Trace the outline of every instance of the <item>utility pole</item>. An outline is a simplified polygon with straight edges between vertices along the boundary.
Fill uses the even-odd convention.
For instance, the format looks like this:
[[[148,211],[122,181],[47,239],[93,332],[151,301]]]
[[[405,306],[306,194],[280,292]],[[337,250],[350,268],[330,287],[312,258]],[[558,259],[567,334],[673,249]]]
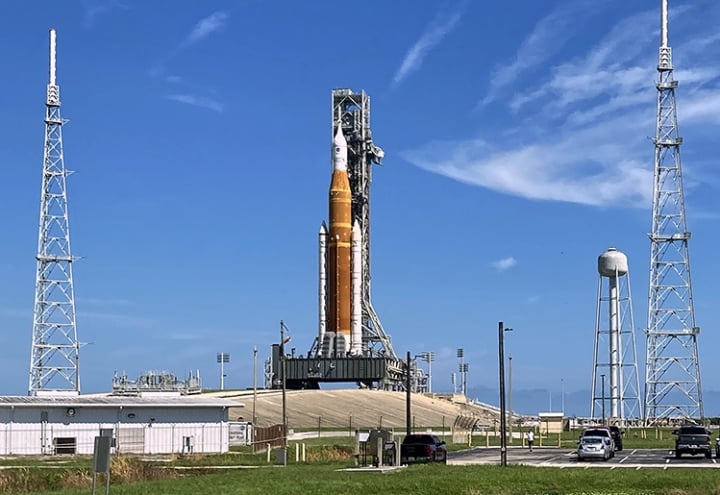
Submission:
[[[507,465],[507,449],[506,426],[505,388],[504,355],[504,332],[513,330],[510,328],[505,328],[502,321],[498,323],[499,368],[500,417],[500,430],[501,464],[503,467]]]
[[[285,337],[284,333],[286,328],[282,319],[280,322],[280,366],[282,393],[282,410],[283,432],[283,464],[287,466],[288,446],[288,427],[286,403],[286,363],[284,346],[285,344]]]
[[[254,346],[253,353],[253,414],[252,418],[253,426],[253,432],[256,424],[256,413],[257,391],[257,346]]]

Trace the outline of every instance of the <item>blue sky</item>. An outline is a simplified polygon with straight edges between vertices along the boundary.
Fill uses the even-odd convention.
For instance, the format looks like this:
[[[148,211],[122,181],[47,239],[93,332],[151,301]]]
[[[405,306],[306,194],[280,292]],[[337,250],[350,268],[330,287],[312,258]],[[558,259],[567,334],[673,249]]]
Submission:
[[[146,369],[173,370],[179,377],[199,368],[206,388],[220,386],[216,352],[230,352],[226,387],[251,387],[253,345],[264,361],[284,319],[299,352],[307,352],[317,331],[317,230],[326,216],[330,175],[330,95],[333,88],[363,89],[371,96],[373,138],[385,151],[384,165],[374,168],[372,199],[373,303],[398,353],[434,351],[433,389],[449,391],[457,347],[465,348],[469,386],[494,386],[497,380],[497,321],[515,328],[505,341],[513,360],[513,387],[582,390],[591,386],[598,255],[612,245],[628,254],[637,328],[646,325],[650,216],[659,16],[657,3],[637,0],[472,2],[468,1],[369,0],[344,12],[331,1],[144,2],[132,1],[26,2],[15,0],[0,4],[1,113],[0,158],[5,173],[0,188],[5,233],[0,266],[0,355],[5,373],[1,394],[26,394],[30,354],[49,27],[58,30],[58,78],[63,106],[66,167],[75,171],[68,183],[73,254],[83,258],[74,265],[78,325],[83,393],[109,390],[114,369],[136,376]],[[693,280],[704,389],[719,389],[717,288],[717,243],[720,178],[713,145],[720,129],[719,3],[709,0],[671,3],[670,38],[679,85],[678,100]],[[644,359],[645,337],[638,334],[638,355]]]

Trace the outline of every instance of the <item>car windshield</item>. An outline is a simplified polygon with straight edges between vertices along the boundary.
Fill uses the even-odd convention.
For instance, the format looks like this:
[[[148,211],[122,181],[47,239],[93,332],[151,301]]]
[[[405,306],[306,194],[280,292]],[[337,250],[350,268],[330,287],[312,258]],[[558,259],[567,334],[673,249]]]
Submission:
[[[402,443],[435,443],[432,436],[428,435],[407,435]]]
[[[608,437],[610,433],[606,430],[598,429],[594,429],[596,430],[588,430],[587,429],[583,436],[597,436]]]
[[[706,431],[704,427],[683,427],[680,432],[683,434],[697,434],[699,435],[706,434]]]
[[[592,437],[584,437],[582,441],[584,445],[585,444],[599,444],[603,442],[603,438],[601,437],[596,437],[590,436]]]

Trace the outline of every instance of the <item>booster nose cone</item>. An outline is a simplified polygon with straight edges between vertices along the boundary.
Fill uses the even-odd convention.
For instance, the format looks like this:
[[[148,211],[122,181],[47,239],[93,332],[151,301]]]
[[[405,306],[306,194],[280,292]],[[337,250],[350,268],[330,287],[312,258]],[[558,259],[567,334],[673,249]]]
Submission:
[[[336,133],[333,140],[333,166],[334,170],[347,171],[347,143],[342,130],[342,126],[338,123]]]

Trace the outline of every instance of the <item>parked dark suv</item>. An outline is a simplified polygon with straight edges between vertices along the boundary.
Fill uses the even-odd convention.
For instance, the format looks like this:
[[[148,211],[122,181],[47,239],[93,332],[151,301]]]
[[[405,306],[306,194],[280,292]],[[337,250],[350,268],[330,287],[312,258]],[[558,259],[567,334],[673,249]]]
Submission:
[[[612,425],[609,428],[613,439],[615,444],[615,451],[623,451],[623,440],[622,436],[623,436],[622,432],[618,426]]]
[[[673,431],[673,434],[676,435],[675,446],[675,457],[680,458],[683,453],[688,453],[692,455],[703,453],[706,458],[711,458],[712,454],[711,445],[710,432],[704,426],[692,425],[684,425]]]

